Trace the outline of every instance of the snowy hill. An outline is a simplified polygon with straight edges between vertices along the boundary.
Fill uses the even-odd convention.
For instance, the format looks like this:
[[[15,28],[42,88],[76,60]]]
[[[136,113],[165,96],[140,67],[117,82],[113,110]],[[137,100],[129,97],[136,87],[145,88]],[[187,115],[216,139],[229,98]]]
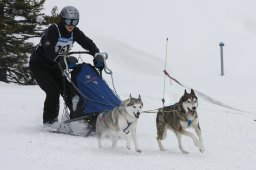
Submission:
[[[10,84],[0,83],[0,151],[1,169],[8,170],[61,170],[65,169],[88,170],[99,170],[103,169],[120,170],[143,169],[152,170],[158,169],[169,170],[203,170],[207,169],[211,170],[254,170],[256,165],[255,146],[256,136],[256,105],[255,96],[256,78],[255,55],[256,33],[255,2],[251,0],[220,0],[210,1],[196,0],[189,2],[173,0],[168,1],[162,0],[157,1],[135,0],[126,1],[110,0],[106,1],[98,0],[91,1],[85,0],[76,0],[71,3],[67,0],[57,1],[47,0],[45,10],[48,14],[53,4],[57,4],[59,9],[70,4],[80,9],[81,17],[79,28],[95,41],[101,50],[109,53],[108,66],[112,69],[116,88],[118,93],[122,99],[126,99],[130,93],[136,97],[140,94],[144,103],[144,110],[156,109],[162,106],[163,90],[165,47],[165,39],[169,37],[167,70],[177,79],[186,85],[204,93],[232,107],[249,112],[250,113],[240,112],[218,106],[211,103],[200,97],[198,112],[206,151],[202,155],[189,138],[183,137],[184,147],[191,153],[184,155],[179,151],[176,137],[169,131],[163,143],[168,151],[160,152],[156,140],[155,113],[150,114],[146,113],[142,114],[138,123],[138,142],[142,150],[141,154],[135,152],[133,147],[131,151],[126,150],[124,140],[119,140],[116,148],[112,149],[108,140],[103,140],[104,148],[98,149],[97,138],[93,137],[88,138],[49,133],[42,131],[42,112],[45,93],[37,86],[21,86]],[[183,87],[166,79],[166,90],[165,97],[167,105],[177,102],[184,91]],[[224,44],[225,76],[220,76],[219,48],[218,44],[223,40]],[[81,56],[86,63],[91,61],[91,56]],[[104,75],[107,81],[111,88],[111,80],[109,76]],[[75,46],[73,50],[82,50],[80,46]],[[60,116],[61,118],[63,106],[62,102]]]

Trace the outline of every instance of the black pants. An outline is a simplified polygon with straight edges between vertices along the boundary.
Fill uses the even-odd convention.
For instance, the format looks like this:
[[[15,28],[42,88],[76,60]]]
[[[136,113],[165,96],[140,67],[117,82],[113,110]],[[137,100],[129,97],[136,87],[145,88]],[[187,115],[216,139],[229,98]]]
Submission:
[[[36,68],[30,67],[33,76],[42,90],[46,93],[46,96],[44,104],[43,117],[43,123],[52,123],[58,118],[59,112],[59,98],[63,91],[63,80],[61,72],[58,68],[52,68],[48,69],[44,68]]]

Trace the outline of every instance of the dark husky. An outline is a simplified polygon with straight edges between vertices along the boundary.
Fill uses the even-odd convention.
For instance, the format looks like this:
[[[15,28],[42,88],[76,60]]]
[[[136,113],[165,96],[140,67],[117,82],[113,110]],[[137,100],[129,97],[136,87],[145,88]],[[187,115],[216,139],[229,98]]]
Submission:
[[[165,150],[161,142],[161,140],[165,139],[167,130],[168,129],[172,130],[175,134],[178,140],[179,148],[183,153],[187,154],[188,152],[184,149],[182,144],[181,137],[183,135],[190,137],[193,141],[195,146],[198,146],[200,151],[203,153],[204,151],[203,141],[201,131],[199,124],[198,115],[196,110],[198,106],[198,101],[193,89],[191,89],[191,93],[189,94],[185,89],[184,95],[180,98],[179,102],[173,105],[169,106],[159,109],[157,115],[156,119],[157,133],[157,139],[159,146],[160,150],[163,151]],[[198,136],[199,140],[197,138],[194,134],[185,130],[185,129],[191,127],[196,130],[195,131]]]

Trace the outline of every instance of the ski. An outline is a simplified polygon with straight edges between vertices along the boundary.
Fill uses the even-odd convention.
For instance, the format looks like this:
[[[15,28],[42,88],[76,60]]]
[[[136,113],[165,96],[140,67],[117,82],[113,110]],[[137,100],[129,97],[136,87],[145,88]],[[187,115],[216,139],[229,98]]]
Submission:
[[[47,132],[58,134],[61,134],[75,136],[85,137],[94,136],[96,132],[95,133],[95,128],[89,127],[89,126],[85,129],[83,129],[82,133],[81,131],[78,133],[77,133],[74,131],[73,131],[71,127],[68,127],[68,130],[66,127],[66,129],[62,127],[59,127],[61,128],[55,130],[51,129],[48,129],[44,131]]]
[[[59,134],[69,135],[73,136],[77,136],[84,137],[83,135],[77,134],[75,133],[62,131],[58,130],[57,131],[51,130],[47,130],[49,131],[45,131],[47,132]]]

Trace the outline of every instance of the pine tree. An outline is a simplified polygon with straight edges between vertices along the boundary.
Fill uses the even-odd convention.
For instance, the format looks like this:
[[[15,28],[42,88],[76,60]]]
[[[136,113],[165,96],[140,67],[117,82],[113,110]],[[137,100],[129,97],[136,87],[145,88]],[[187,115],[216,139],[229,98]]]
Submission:
[[[45,28],[45,26],[49,24],[49,22],[55,22],[57,18],[57,7],[53,7],[52,16],[48,16],[41,12],[43,9],[43,5],[46,0],[0,0],[0,81],[8,82],[12,82],[20,84],[24,84],[28,83],[31,78],[28,69],[28,59],[35,45],[31,42],[28,41],[32,38],[40,37]]]

